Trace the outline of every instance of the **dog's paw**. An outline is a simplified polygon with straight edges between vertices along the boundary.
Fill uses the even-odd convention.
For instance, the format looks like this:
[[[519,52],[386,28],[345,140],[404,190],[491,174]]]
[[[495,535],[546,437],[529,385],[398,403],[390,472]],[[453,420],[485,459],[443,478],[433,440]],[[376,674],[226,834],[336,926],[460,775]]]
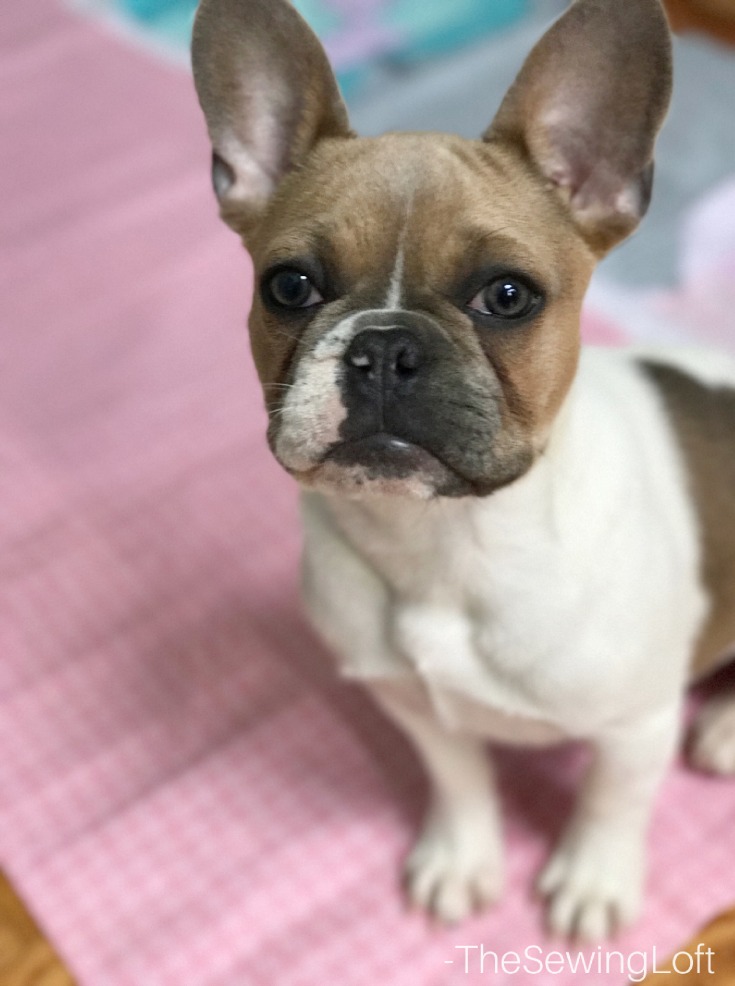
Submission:
[[[643,869],[642,852],[638,849],[604,837],[603,833],[584,831],[566,836],[541,874],[537,884],[538,891],[548,899],[548,926],[557,935],[591,943],[607,939],[635,921],[640,911],[642,897]]]
[[[500,841],[494,826],[489,821],[476,819],[459,822],[430,817],[407,861],[405,873],[407,892],[411,904],[426,911],[444,923],[453,924],[462,920],[477,910],[495,903],[501,895],[503,886],[503,871]]]
[[[735,774],[735,696],[729,695],[711,701],[704,707],[693,729],[690,751],[690,758],[695,767],[708,772],[723,775]]]

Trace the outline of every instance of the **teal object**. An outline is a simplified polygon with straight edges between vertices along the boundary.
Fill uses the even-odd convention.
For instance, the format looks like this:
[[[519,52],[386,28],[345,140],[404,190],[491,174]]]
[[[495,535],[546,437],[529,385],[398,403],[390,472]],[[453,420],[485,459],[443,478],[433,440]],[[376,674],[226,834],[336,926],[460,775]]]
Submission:
[[[171,15],[184,11],[191,16],[197,5],[196,0],[122,0],[121,5],[132,17],[145,21],[152,21],[173,16]]]
[[[404,39],[404,43],[396,53],[396,57],[401,60],[412,61],[439,55],[482,38],[489,33],[508,27],[528,12],[529,0],[420,0],[394,0],[386,6],[385,19]]]
[[[349,99],[358,94],[381,63],[410,64],[446,53],[508,27],[526,14],[533,0],[292,0],[293,4],[325,43],[344,94]],[[119,10],[143,32],[164,48],[184,54],[189,50],[193,22],[198,0],[99,0],[104,4]]]
[[[370,66],[365,66],[339,70],[335,71],[340,90],[344,99],[348,104],[351,99],[359,94],[360,90],[363,89],[370,79]]]
[[[344,28],[344,18],[340,16],[335,8],[321,0],[292,0],[293,4],[320,38],[326,38]]]
[[[158,45],[173,52],[185,53],[189,50],[195,12],[198,5],[198,0],[116,0],[114,5],[119,9]]]
[[[192,20],[199,0],[119,0],[119,6],[134,19],[153,25],[179,23]],[[293,0],[295,6],[301,13],[320,37],[326,37],[343,27],[343,19],[323,0]]]

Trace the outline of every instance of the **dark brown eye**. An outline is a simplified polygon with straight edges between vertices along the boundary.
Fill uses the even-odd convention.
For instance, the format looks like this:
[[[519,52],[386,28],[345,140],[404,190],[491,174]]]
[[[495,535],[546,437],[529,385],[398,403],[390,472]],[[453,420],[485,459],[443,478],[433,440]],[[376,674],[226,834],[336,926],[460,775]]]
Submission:
[[[525,282],[514,276],[503,276],[495,279],[483,288],[468,306],[475,311],[501,319],[511,320],[523,318],[532,312],[540,300],[539,295],[532,290]]]
[[[281,307],[289,309],[307,308],[320,303],[323,299],[307,275],[295,269],[282,269],[273,275],[267,283],[267,291],[272,302]]]

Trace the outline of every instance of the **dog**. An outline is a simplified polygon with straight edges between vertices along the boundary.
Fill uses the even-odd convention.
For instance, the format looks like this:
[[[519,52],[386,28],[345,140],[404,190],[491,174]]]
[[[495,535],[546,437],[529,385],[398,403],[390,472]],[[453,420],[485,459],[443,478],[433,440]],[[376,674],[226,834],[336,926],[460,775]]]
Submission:
[[[422,832],[405,865],[410,900],[445,922],[456,922],[500,897],[503,880],[501,824],[486,741],[532,745],[584,740],[593,752],[570,822],[538,881],[552,932],[595,941],[634,921],[641,907],[647,832],[657,789],[681,739],[682,699],[688,684],[724,664],[735,641],[735,362],[706,353],[583,349],[579,329],[582,300],[596,262],[634,230],[650,204],[655,140],[669,106],[672,70],[670,31],[659,0],[575,0],[533,49],[484,136],[474,141],[433,133],[392,133],[368,140],[355,135],[322,46],[287,0],[202,0],[192,39],[195,83],[213,147],[212,177],[223,220],[241,237],[253,259],[257,285],[249,322],[252,349],[269,416],[268,440],[274,456],[302,487],[304,532],[303,586],[308,613],[347,676],[360,681],[411,740],[430,778],[431,800]],[[735,773],[735,694],[720,694],[703,712],[693,742],[694,760],[709,771]]]

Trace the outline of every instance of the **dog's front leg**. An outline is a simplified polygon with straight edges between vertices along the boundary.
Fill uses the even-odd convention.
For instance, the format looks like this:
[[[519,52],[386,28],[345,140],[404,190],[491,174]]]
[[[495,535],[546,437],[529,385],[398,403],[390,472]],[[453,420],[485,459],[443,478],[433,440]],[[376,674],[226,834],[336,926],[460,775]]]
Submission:
[[[645,839],[654,798],[663,775],[673,756],[679,738],[679,710],[677,706],[609,731],[594,742],[594,758],[584,781],[572,819],[551,859],[542,873],[538,885],[541,893],[549,898],[549,926],[557,934],[593,941],[604,938],[634,921],[640,909],[645,872]]]
[[[431,782],[431,801],[421,834],[406,863],[407,890],[411,902],[449,923],[458,922],[477,908],[496,902],[502,892],[503,876],[501,825],[492,769],[484,743],[471,736],[447,731],[427,707],[418,709],[412,696],[402,697],[403,686],[398,683],[376,684],[370,686],[379,704],[410,738],[420,756]]]
[[[363,681],[384,711],[410,737],[427,771],[432,785],[432,800],[423,831],[406,865],[410,900],[448,922],[460,920],[478,906],[496,901],[502,889],[502,852],[499,813],[490,763],[482,740],[448,730],[436,719],[425,688],[408,660],[393,643],[394,623],[390,590],[373,569],[350,547],[332,522],[323,501],[313,496],[302,499],[305,535],[304,574],[304,600],[313,623],[338,656],[346,674]]]

